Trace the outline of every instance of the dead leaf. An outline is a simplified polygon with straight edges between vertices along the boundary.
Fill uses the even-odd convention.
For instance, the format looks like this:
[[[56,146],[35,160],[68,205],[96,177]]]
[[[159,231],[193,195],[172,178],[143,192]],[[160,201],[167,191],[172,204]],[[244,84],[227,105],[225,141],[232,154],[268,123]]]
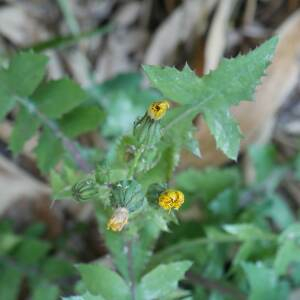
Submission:
[[[145,55],[144,62],[146,64],[162,64],[173,63],[170,58],[179,44],[187,41],[193,39],[193,35],[201,35],[206,30],[208,17],[218,0],[188,0],[190,1],[185,1],[176,9],[173,12],[159,27],[156,31]]]
[[[19,168],[10,161],[1,155],[0,158],[0,215],[10,206],[16,201],[22,199],[35,199],[42,196],[50,195],[50,190],[48,186],[37,180],[26,173]]]
[[[40,24],[25,11],[21,5],[15,5],[7,6],[0,9],[0,33],[16,45],[24,47],[28,46],[38,41],[46,39],[49,35],[44,27]]]
[[[214,70],[218,65],[220,60],[224,54],[225,48],[226,48],[227,34],[230,18],[237,2],[237,0],[227,0],[219,2],[218,7],[211,24],[206,42],[205,51],[205,66],[204,70],[207,74],[210,70]]]

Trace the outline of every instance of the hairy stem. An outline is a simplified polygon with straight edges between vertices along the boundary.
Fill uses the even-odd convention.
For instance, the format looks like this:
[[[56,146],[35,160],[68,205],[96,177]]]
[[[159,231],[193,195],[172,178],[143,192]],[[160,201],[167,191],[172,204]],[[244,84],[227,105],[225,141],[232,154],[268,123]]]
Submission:
[[[141,158],[144,151],[144,147],[142,146],[139,148],[138,148],[135,154],[133,162],[129,170],[128,174],[128,178],[131,179],[133,177],[139,162],[139,161]]]
[[[64,134],[59,128],[57,124],[46,116],[41,112],[37,108],[32,102],[27,99],[20,97],[16,96],[17,102],[27,109],[31,114],[36,116],[40,120],[42,124],[50,129],[55,137],[60,140],[64,147],[66,151],[68,151],[75,162],[79,168],[83,171],[87,173],[92,170],[92,166],[86,160],[83,156],[81,152],[77,143],[66,136]]]
[[[130,239],[127,243],[127,250],[128,270],[129,277],[130,283],[130,291],[132,300],[135,300],[136,298],[135,292],[136,293],[135,288],[136,290],[135,283],[135,276],[133,266],[133,262],[132,249],[133,239]]]

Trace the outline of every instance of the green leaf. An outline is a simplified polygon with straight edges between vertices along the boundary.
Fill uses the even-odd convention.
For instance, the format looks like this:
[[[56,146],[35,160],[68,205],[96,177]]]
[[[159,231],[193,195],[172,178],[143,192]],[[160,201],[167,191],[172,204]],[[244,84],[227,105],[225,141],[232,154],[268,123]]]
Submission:
[[[9,66],[7,70],[1,69],[0,72],[0,120],[13,108],[16,102],[15,96],[22,96],[26,97],[30,95],[41,81],[43,79],[45,71],[45,67],[48,60],[46,56],[36,54],[27,52],[29,53],[21,53],[14,56],[11,61]]]
[[[40,299],[47,300],[57,300],[59,296],[60,292],[58,287],[56,286],[45,283],[40,283],[35,287],[33,291],[32,300],[42,300]]]
[[[106,300],[118,300],[122,299],[127,300],[130,298],[129,293],[129,288],[121,277],[116,273],[108,269],[100,264],[89,264],[87,265],[81,264],[77,266],[80,273],[83,281],[88,291],[94,295],[100,295]]]
[[[55,136],[54,135],[51,130],[47,128],[43,128],[43,130],[40,137],[38,142],[38,146],[34,149],[37,155],[38,165],[40,169],[44,172],[48,171],[58,162],[60,158],[63,153],[63,147],[59,139]]]
[[[104,112],[97,107],[93,106],[79,106],[63,116],[63,118],[59,121],[59,125],[62,131],[68,136],[72,138],[79,136],[81,134],[91,131],[95,129],[103,122],[104,118]]]
[[[274,268],[278,276],[279,275],[284,275],[287,270],[288,267],[291,263],[300,262],[300,246],[296,244],[297,243],[293,240],[286,240],[280,247],[276,255],[276,257],[274,263]]]
[[[177,288],[178,281],[183,278],[186,271],[191,267],[192,263],[189,261],[182,261],[168,264],[164,264],[160,265],[153,270],[148,273],[142,278],[137,290],[138,300],[146,300],[165,299],[173,290]]]
[[[49,251],[50,247],[49,243],[45,241],[34,239],[27,238],[21,245],[20,245],[16,251],[15,255],[18,261],[24,264],[29,265],[35,264],[40,262],[46,256]]]
[[[257,183],[258,182],[260,182],[268,178],[274,169],[276,165],[276,159],[277,153],[274,145],[252,145],[249,150],[250,158],[255,170],[255,175]]]
[[[70,111],[87,99],[87,95],[80,87],[80,86],[70,79],[65,78],[58,80],[52,80],[45,83],[40,86],[35,92],[32,97],[34,99],[37,106],[39,110],[47,116],[53,118],[59,118],[64,114]]]
[[[1,75],[3,75],[0,71],[0,120],[2,120],[8,112],[12,110],[16,102],[16,99],[12,96],[10,94],[6,89],[6,87],[1,86],[6,84],[5,83],[3,80],[3,78]]]
[[[231,189],[229,188],[218,194],[209,204],[209,210],[217,217],[218,221],[223,220],[229,220],[233,219],[238,209],[238,200],[237,193],[235,189]]]
[[[249,300],[259,300],[266,299],[279,300],[283,300],[288,299],[286,286],[279,282],[274,270],[270,269],[266,267],[261,263],[254,264],[248,263],[243,263],[242,266],[247,277],[250,285],[250,291]]]
[[[243,100],[251,100],[256,87],[260,83],[260,79],[263,75],[272,58],[278,40],[276,37],[269,40],[253,51],[243,56],[239,56],[234,59],[224,59],[216,70],[199,79],[192,70],[186,65],[182,71],[170,67],[144,66],[144,69],[153,86],[163,93],[165,97],[178,103],[184,105],[184,112],[177,118],[169,121],[165,128],[169,129],[175,127],[186,119],[191,120],[199,113],[203,113],[205,119],[216,140],[217,145],[230,159],[236,159],[238,152],[241,136],[239,128],[229,113],[229,109],[232,105],[236,105]]]
[[[279,194],[268,194],[266,198],[266,202],[270,205],[269,209],[265,212],[265,216],[268,217],[272,218],[274,222],[281,230],[286,228],[291,225],[295,222],[295,218],[293,212],[289,206],[286,200]]]
[[[60,258],[52,257],[50,257],[43,263],[42,268],[43,275],[49,280],[54,280],[61,279],[65,277],[70,276],[75,274],[75,270],[72,264],[67,261]]]
[[[295,240],[299,240],[300,238],[300,223],[295,223],[291,225],[280,234],[279,241],[281,242],[285,242],[287,240],[291,239]]]
[[[14,155],[18,154],[23,148],[24,145],[27,140],[31,138],[38,128],[40,124],[40,121],[26,109],[22,107],[19,112],[17,116],[14,128],[10,138],[10,148],[12,151]]]
[[[242,224],[228,225],[230,224],[222,226],[224,227],[222,228],[227,232],[233,235],[238,237],[241,240],[245,240],[245,241],[249,240],[262,239],[267,239],[273,236],[269,233],[263,231],[259,228],[252,224]]]
[[[73,296],[65,298],[66,297],[61,298],[64,300],[105,300],[102,296],[98,295],[96,296],[92,295],[89,293],[85,293],[84,295],[80,296]]]
[[[0,255],[2,255],[7,253],[10,251],[22,241],[22,238],[12,233],[8,232],[1,232],[0,237]]]
[[[239,174],[238,169],[234,168],[219,169],[215,168],[208,168],[204,170],[190,169],[183,171],[176,176],[176,186],[181,190],[189,194],[189,199],[193,198],[198,199],[201,197],[204,201],[208,202],[214,199],[219,193],[223,192],[229,188],[233,188],[238,186],[240,182]]]
[[[26,97],[31,95],[38,85],[42,80],[44,76],[45,71],[45,67],[49,59],[45,55],[36,54],[32,52],[26,52],[20,53],[14,56],[11,61],[9,67],[7,71],[7,79],[6,84],[8,84],[9,90],[20,96]]]
[[[19,290],[20,288],[23,275],[18,269],[12,266],[9,267],[4,269],[3,269],[0,264],[0,299],[11,300],[15,300],[18,298]]]

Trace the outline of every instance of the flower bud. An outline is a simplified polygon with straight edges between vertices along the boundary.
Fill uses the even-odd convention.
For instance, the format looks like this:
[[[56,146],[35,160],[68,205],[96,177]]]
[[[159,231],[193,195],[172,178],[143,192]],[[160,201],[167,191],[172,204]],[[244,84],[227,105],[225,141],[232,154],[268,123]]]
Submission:
[[[152,146],[154,145],[160,140],[161,136],[161,132],[160,123],[156,122],[152,119],[146,114],[141,119],[137,121],[134,125],[133,135],[139,143],[148,146]]]
[[[184,202],[184,195],[181,191],[169,189],[169,190],[164,191],[159,197],[159,204],[163,209],[170,210],[173,208],[177,210],[178,209],[179,209]]]
[[[124,180],[115,184],[112,188],[112,205],[116,207],[122,207],[127,208],[130,213],[135,212],[143,207],[145,203],[145,196],[143,192],[142,193],[142,188],[140,184],[134,180]]]
[[[157,120],[161,119],[166,113],[170,106],[168,102],[169,101],[162,101],[154,102],[149,106],[148,111],[148,116],[152,119],[156,121]]]
[[[76,200],[80,202],[90,200],[98,196],[99,191],[99,187],[96,182],[95,179],[90,177],[91,178],[86,178],[82,180],[75,184],[72,188],[72,194],[75,199]]]
[[[116,209],[113,214],[109,220],[107,224],[107,229],[114,231],[121,231],[128,222],[129,212],[127,209],[127,208],[122,207]]]

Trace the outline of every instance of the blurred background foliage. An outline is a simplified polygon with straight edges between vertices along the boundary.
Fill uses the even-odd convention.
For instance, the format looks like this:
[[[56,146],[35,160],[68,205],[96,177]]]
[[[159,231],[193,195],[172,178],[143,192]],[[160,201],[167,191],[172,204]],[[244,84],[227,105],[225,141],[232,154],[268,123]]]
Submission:
[[[203,156],[203,160],[185,154],[172,182],[185,193],[187,200],[179,217],[181,225],[174,224],[160,238],[147,268],[181,259],[191,259],[195,264],[181,285],[192,292],[194,299],[224,300],[233,299],[300,299],[300,287],[299,209],[300,203],[300,88],[299,84],[300,14],[300,2],[296,0],[163,0],[124,1],[118,0],[75,0],[39,1],[0,1],[0,62],[3,67],[17,51],[31,49],[49,56],[48,76],[51,80],[69,76],[82,86],[82,96],[89,99],[84,105],[80,105],[65,116],[60,125],[68,137],[75,141],[81,152],[93,162],[100,162],[107,151],[112,157],[120,146],[119,135],[128,132],[134,119],[143,113],[150,102],[159,97],[159,93],[147,86],[140,68],[141,63],[183,66],[187,62],[200,76],[215,68],[223,55],[229,57],[246,52],[274,34],[278,34],[282,41],[269,76],[257,92],[256,105],[245,107],[239,106],[234,112],[246,137],[237,163],[227,161],[217,152],[200,118],[194,120]],[[62,174],[59,179],[53,171],[50,177],[38,169],[42,165],[47,172],[54,164],[47,154],[42,162],[37,161],[34,150],[40,135],[40,130],[27,137],[16,137],[17,143],[24,138],[25,145],[21,152],[20,144],[9,147],[12,132],[17,123],[18,111],[14,110],[0,123],[0,299],[11,300],[21,299],[52,300],[74,293],[78,276],[73,264],[100,260],[110,265],[111,261],[98,230],[98,226],[92,207],[65,200],[53,203],[49,183],[60,186],[62,178],[68,183],[76,181],[78,175],[73,173],[70,161],[55,168]],[[74,87],[73,93],[79,98],[81,92]],[[35,120],[28,118],[25,123],[31,124]],[[279,234],[279,240],[274,241],[274,234]]]

